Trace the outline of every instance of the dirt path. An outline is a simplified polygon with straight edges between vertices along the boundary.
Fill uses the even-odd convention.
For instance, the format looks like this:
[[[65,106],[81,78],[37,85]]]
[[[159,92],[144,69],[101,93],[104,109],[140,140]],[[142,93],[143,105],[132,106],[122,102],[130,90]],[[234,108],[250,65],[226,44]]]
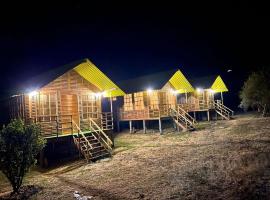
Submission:
[[[95,199],[269,199],[270,191],[270,119],[261,119],[248,116],[229,121],[221,121],[203,125],[201,130],[190,133],[169,133],[162,135],[156,134],[121,134],[115,139],[116,146],[113,158],[96,163],[86,165],[82,160],[44,173],[34,172],[26,179],[26,184],[35,184],[44,188],[34,199],[73,199],[72,193],[76,190],[86,195],[91,195]],[[1,187],[0,191],[6,191],[7,187]]]

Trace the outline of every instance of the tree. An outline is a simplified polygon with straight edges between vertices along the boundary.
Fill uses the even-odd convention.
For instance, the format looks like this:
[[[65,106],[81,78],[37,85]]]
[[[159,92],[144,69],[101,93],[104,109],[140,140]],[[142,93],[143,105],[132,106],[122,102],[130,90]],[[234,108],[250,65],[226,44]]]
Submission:
[[[22,184],[23,178],[26,172],[28,172],[31,166],[36,163],[36,157],[39,152],[44,148],[45,144],[45,140],[41,137],[40,132],[40,127],[35,124],[31,124],[27,125],[20,119],[12,121],[5,127],[1,130],[0,135],[0,169],[7,178],[11,184],[13,188],[13,192],[17,192]]]
[[[260,71],[252,73],[245,82],[240,93],[240,98],[241,100],[240,107],[246,110],[250,108],[259,110],[257,111],[262,113],[264,117],[268,112],[269,114],[270,106],[270,70],[265,69]]]

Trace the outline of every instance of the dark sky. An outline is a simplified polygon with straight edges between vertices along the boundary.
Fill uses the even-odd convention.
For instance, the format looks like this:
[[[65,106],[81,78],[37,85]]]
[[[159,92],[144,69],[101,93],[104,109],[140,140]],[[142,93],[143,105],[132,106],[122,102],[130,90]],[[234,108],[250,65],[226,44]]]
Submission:
[[[209,75],[218,73],[223,75],[225,80],[231,91],[231,100],[227,100],[235,107],[239,102],[237,97],[238,91],[247,75],[251,71],[270,64],[269,53],[270,37],[268,12],[266,5],[238,4],[223,3],[219,4],[199,4],[194,3],[190,5],[146,3],[142,4],[121,3],[102,1],[98,3],[86,3],[82,1],[70,1],[60,4],[51,4],[47,3],[29,4],[12,2],[8,5],[2,5],[0,41],[1,74],[0,85],[1,98],[5,97],[7,93],[22,82],[33,76],[52,68],[83,58],[90,58],[97,66],[114,80],[126,79],[149,73],[170,69],[178,67],[189,77]],[[227,69],[232,69],[231,73],[226,73]]]

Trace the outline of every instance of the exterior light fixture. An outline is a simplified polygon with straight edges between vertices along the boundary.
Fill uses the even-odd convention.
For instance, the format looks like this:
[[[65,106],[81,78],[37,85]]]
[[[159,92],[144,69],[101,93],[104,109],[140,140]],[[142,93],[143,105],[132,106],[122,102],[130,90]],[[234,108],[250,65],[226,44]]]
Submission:
[[[204,90],[201,88],[196,88],[196,90],[199,94],[200,93]]]
[[[171,89],[170,92],[175,95],[178,93],[177,90],[175,90]]]
[[[96,93],[95,94],[96,97],[101,97],[102,95],[102,93],[100,92]]]
[[[215,92],[214,90],[210,89],[209,88],[209,92],[212,94],[216,93]]]
[[[106,91],[102,91],[104,92],[99,92],[95,93],[96,98],[97,97],[101,97],[106,95]]]
[[[152,93],[153,91],[153,89],[152,88],[148,88],[147,91],[147,93]]]
[[[27,94],[31,97],[34,96],[35,96],[39,93],[36,91],[32,91]]]

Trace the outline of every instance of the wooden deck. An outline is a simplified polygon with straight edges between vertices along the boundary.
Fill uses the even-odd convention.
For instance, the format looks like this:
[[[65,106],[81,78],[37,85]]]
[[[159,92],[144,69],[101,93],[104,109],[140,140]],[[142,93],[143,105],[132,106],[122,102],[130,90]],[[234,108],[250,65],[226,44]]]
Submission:
[[[143,109],[137,110],[124,110],[123,108],[119,109],[119,111],[118,115],[119,121],[126,121],[145,120],[155,120],[163,118],[167,118],[170,117],[170,110],[175,109],[179,107],[189,113],[196,112],[206,112],[215,111],[220,113],[218,114],[223,114],[227,115],[231,113],[233,114],[233,111],[228,108],[222,104],[218,99],[217,101],[209,102],[202,102],[191,104],[186,104],[188,103],[182,104],[172,105],[166,104],[162,105],[148,106]]]
[[[78,129],[75,127],[79,125],[77,125],[73,118],[73,115],[60,115],[56,116],[41,116],[34,118],[30,118],[28,122],[29,124],[30,122],[39,124],[41,129],[41,133],[44,138],[50,138],[63,137],[73,135],[78,135]],[[102,116],[101,117],[94,121],[93,119],[86,120],[81,124],[80,128],[81,132],[85,133],[88,132],[94,131],[96,130],[92,130],[92,126],[93,120],[103,131],[112,130],[113,130],[113,121],[112,114],[108,112],[105,113],[100,113],[98,114]]]

